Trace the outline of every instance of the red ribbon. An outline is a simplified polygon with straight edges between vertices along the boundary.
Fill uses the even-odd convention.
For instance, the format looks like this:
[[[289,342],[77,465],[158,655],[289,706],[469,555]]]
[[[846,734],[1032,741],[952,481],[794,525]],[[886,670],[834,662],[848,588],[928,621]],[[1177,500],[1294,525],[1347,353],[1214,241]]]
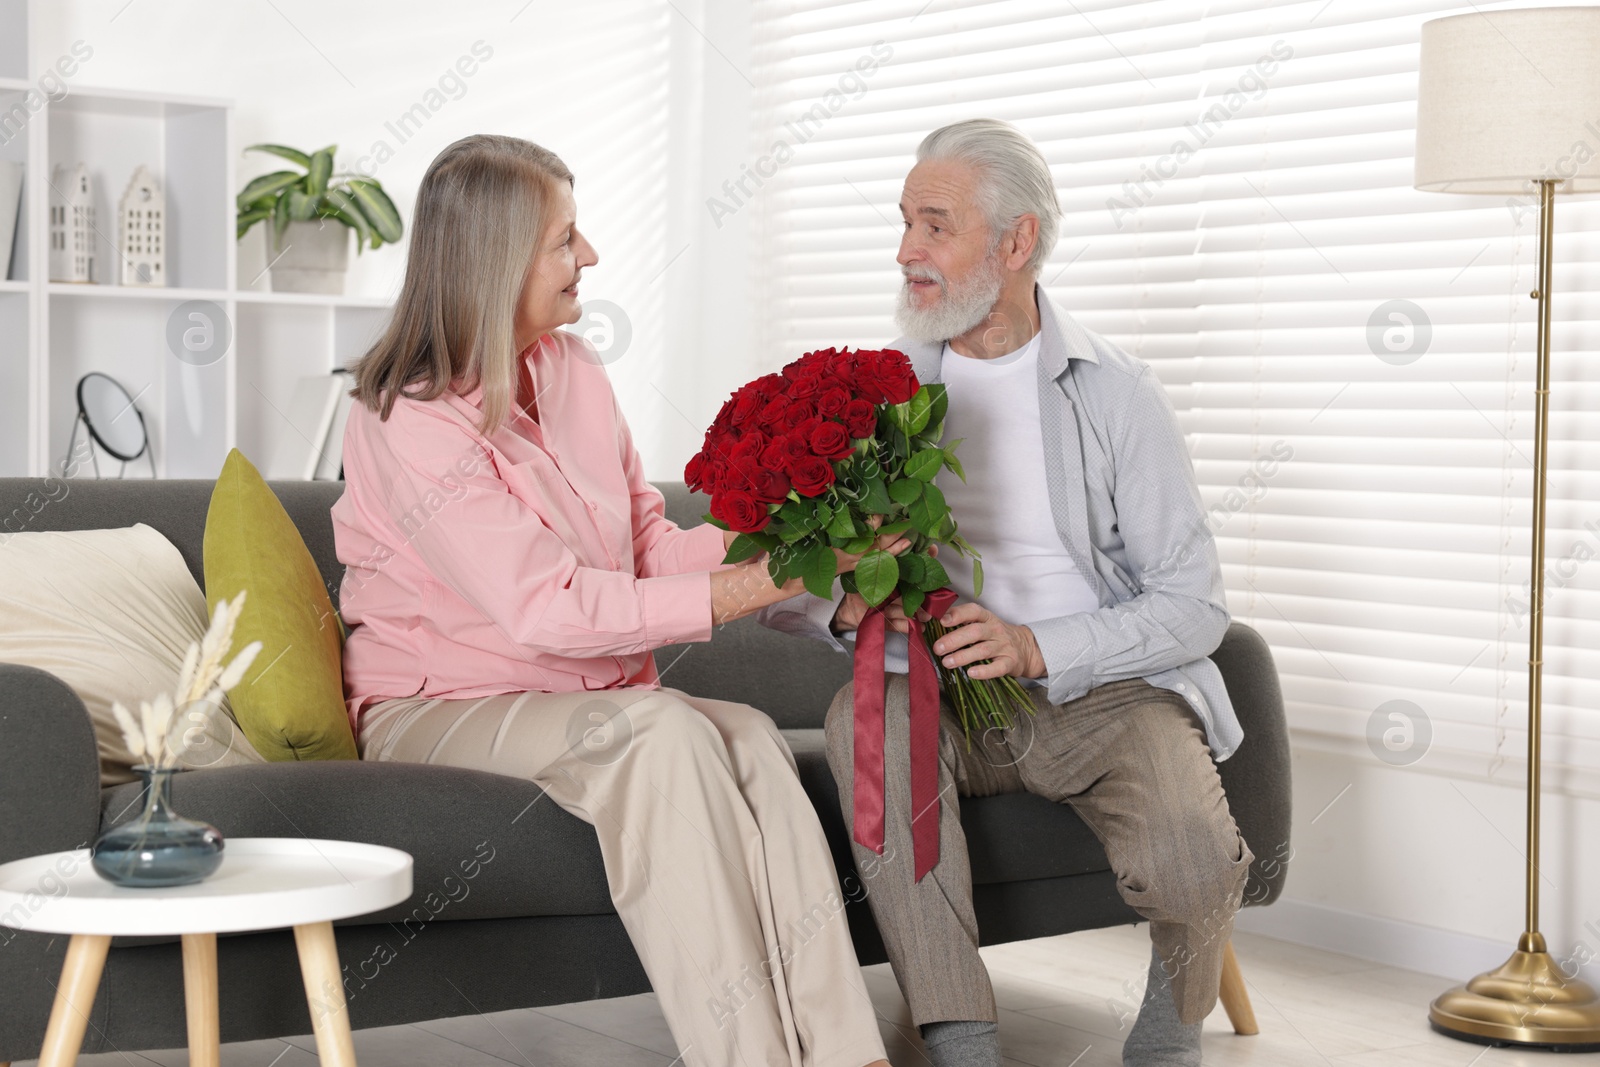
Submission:
[[[921,624],[946,612],[958,598],[954,590],[943,588],[928,594],[912,621],[908,642],[909,680],[909,752],[915,882],[939,862],[939,681],[936,667]],[[857,842],[881,855],[884,849],[885,821],[885,686],[884,653],[886,618],[880,607],[870,608],[858,627],[853,669],[854,751],[853,835]]]

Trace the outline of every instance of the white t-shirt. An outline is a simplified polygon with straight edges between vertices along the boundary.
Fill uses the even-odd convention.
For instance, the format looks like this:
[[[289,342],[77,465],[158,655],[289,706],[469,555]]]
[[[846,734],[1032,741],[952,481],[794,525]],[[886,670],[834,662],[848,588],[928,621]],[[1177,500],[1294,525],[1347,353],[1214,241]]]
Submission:
[[[973,597],[973,561],[942,545],[938,556],[962,602],[975,600],[1010,624],[1022,624],[1100,608],[1096,591],[1077,569],[1056,531],[1047,484],[1036,375],[1040,340],[1037,333],[1021,350],[992,359],[969,358],[945,346],[941,374],[949,399],[943,442],[961,441],[955,452],[967,477],[965,482],[945,469],[934,479],[950,506],[961,536],[980,552],[985,579],[982,597]],[[890,631],[886,636],[886,670],[903,674],[907,669],[904,635]]]
[[[991,359],[968,358],[945,346],[941,374],[950,398],[943,442],[962,441],[955,451],[967,477],[965,483],[951,471],[942,470],[934,482],[943,492],[962,535],[981,555],[985,580],[981,597],[974,597],[972,561],[945,547],[939,556],[962,599],[974,599],[1009,623],[1024,624],[1100,607],[1094,587],[1081,575],[1064,547],[1055,525],[1047,483],[1036,375],[1040,340],[1037,333],[1021,350]]]

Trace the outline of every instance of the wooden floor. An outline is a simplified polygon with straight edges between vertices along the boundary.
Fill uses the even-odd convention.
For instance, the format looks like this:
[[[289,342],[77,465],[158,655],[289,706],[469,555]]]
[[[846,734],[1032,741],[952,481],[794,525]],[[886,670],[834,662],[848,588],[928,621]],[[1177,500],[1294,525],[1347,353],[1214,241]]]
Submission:
[[[1460,1043],[1430,1032],[1426,1022],[1426,1005],[1452,981],[1250,935],[1240,934],[1234,944],[1261,1028],[1259,1037],[1235,1037],[1220,1006],[1205,1023],[1204,1063],[1221,1067],[1499,1067],[1536,1064],[1557,1067],[1600,1067],[1600,1054],[1561,1057]],[[1150,952],[1145,927],[1124,927],[984,949],[1001,1008],[1001,1035],[1008,1064],[1032,1067],[1117,1067],[1124,1033],[1117,1021],[1138,1003]],[[361,1067],[619,1067],[670,1067],[677,1053],[652,995],[501,1013],[356,1032],[355,1045]],[[889,968],[880,965],[866,970],[892,1063],[899,1067],[927,1065]],[[315,1040],[309,1036],[223,1046],[223,1067],[313,1067]],[[183,1050],[88,1056],[78,1061],[86,1067],[185,1065]]]

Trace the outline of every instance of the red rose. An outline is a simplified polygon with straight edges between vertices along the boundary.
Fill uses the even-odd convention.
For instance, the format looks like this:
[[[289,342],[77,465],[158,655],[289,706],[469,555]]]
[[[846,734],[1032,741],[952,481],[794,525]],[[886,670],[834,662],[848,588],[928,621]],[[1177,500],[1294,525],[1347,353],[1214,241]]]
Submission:
[[[706,471],[706,461],[703,453],[698,453],[689,460],[684,472],[684,480],[688,488],[692,491],[701,491],[704,487],[704,478]]]
[[[877,422],[876,409],[872,403],[864,399],[857,398],[848,403],[843,413],[845,423],[851,438],[869,438],[875,434]]]
[[[839,417],[851,400],[849,391],[841,385],[829,384],[819,394],[815,402],[817,414],[825,418]]]
[[[796,461],[790,471],[790,477],[793,488],[802,496],[813,497],[819,495],[835,482],[836,477],[831,463],[814,455],[810,455]]]
[[[707,454],[704,469],[703,479],[704,491],[714,496],[726,487],[727,473],[725,462],[720,456],[713,454]]]
[[[788,457],[788,461],[784,469],[792,474],[792,470],[794,463],[811,455],[808,434],[796,431],[788,434],[779,439],[784,450]]]
[[[820,374],[806,374],[802,371],[802,375],[789,383],[787,394],[793,400],[814,398],[822,389],[823,379]]]
[[[786,430],[793,430],[816,416],[815,407],[809,400],[795,400],[788,402],[780,422]]]
[[[763,403],[763,399],[757,390],[747,386],[739,391],[734,395],[731,416],[734,423],[741,424],[748,422],[757,414]]]
[[[728,490],[713,497],[710,508],[712,516],[725,523],[734,531],[744,533],[756,532],[764,528],[771,520],[766,506],[758,501],[751,493],[740,490]]]
[[[778,503],[786,498],[790,490],[790,482],[787,476],[780,471],[767,469],[756,472],[754,476],[754,494],[759,501],[764,504]]]
[[[907,356],[895,350],[884,350],[879,352],[858,352],[856,366],[857,384],[862,397],[875,403],[901,403],[910,399],[920,387]]]
[[[786,379],[780,374],[768,374],[757,379],[748,387],[757,393],[763,403],[781,395],[787,387]]]
[[[786,396],[780,394],[769,400],[760,410],[755,421],[762,429],[774,430],[783,428],[783,414],[789,405],[789,401]]]
[[[760,454],[759,461],[760,465],[763,469],[773,471],[787,471],[791,458],[782,438],[772,438]]]
[[[835,421],[824,421],[815,426],[810,433],[809,442],[812,452],[819,457],[832,461],[842,459],[850,454],[854,448],[850,434],[844,425]]]
[[[729,453],[729,458],[738,462],[758,462],[761,454],[769,442],[768,437],[758,430],[752,430],[745,434],[734,444]]]

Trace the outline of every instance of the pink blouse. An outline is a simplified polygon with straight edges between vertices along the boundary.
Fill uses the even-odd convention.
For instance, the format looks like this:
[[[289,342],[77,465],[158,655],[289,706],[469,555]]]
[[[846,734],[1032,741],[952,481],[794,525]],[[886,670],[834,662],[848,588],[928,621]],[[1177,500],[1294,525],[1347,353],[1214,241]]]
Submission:
[[[517,408],[489,438],[475,430],[482,388],[423,401],[399,397],[386,421],[356,402],[344,433],[345,491],[331,508],[337,556],[347,567],[339,590],[340,615],[352,629],[343,653],[346,706],[355,730],[366,705],[400,696],[464,698],[530,690],[557,692],[660,685],[651,650],[669,644],[710,640],[712,620],[709,574],[724,558],[722,530],[710,523],[683,530],[665,518],[663,497],[647,480],[601,361],[581,337],[555,330],[521,354],[536,386],[540,425]]]

